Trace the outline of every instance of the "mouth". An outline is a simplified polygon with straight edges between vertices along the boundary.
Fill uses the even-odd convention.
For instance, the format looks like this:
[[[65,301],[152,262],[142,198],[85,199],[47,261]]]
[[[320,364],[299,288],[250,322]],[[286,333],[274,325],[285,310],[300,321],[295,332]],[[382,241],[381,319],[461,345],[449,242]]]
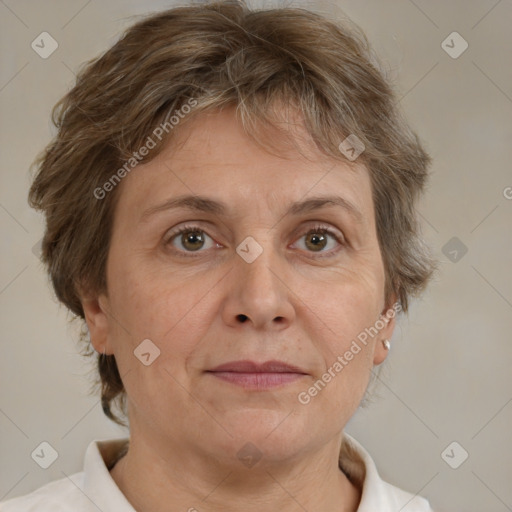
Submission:
[[[286,385],[302,378],[308,375],[304,370],[295,366],[276,360],[259,363],[251,361],[246,360],[242,361],[235,361],[223,364],[205,372],[216,378],[247,389],[256,390],[265,390]]]

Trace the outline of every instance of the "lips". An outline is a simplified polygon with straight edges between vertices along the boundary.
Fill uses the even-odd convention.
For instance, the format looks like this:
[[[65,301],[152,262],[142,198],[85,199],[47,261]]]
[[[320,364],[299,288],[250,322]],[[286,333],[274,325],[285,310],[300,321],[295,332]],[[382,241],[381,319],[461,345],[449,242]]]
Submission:
[[[290,373],[307,374],[305,371],[299,368],[277,360],[272,360],[261,363],[257,363],[249,360],[242,360],[238,361],[233,361],[218,366],[208,371],[213,372],[223,372],[246,373]]]
[[[257,363],[252,361],[244,360],[225,363],[206,372],[219,379],[244,388],[250,390],[261,391],[276,387],[281,387],[304,377],[307,373],[300,368],[283,362],[274,360],[261,363]]]

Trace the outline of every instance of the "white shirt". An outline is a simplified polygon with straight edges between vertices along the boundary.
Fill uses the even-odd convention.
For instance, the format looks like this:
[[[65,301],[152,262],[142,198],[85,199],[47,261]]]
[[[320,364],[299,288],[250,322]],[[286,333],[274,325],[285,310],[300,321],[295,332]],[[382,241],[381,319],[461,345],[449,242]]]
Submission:
[[[83,471],[45,485],[26,495],[8,500],[0,503],[0,512],[136,512],[111,477],[109,468],[117,458],[119,451],[126,447],[127,438],[102,441],[96,440],[91,442],[86,451]],[[357,512],[433,512],[427,500],[404,491],[382,480],[371,457],[355,439],[345,433],[340,456],[340,466],[358,485],[362,486],[362,496]]]

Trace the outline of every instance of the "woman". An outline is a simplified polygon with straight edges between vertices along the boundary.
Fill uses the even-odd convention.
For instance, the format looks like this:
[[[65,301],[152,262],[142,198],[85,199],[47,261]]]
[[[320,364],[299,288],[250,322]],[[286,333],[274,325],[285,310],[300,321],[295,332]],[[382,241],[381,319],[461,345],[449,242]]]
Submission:
[[[45,212],[47,224],[42,250],[58,299],[87,324],[87,340],[97,353],[103,411],[115,422],[129,425],[129,439],[92,442],[86,452],[84,471],[2,504],[2,512],[37,510],[193,511],[244,510],[387,512],[432,510],[426,500],[382,481],[368,452],[343,430],[364,397],[374,371],[387,357],[398,311],[407,311],[409,298],[424,289],[436,266],[419,237],[415,205],[427,179],[428,156],[396,111],[394,94],[373,63],[364,37],[353,27],[338,25],[300,8],[250,11],[242,2],[225,2],[171,9],[148,18],[131,27],[119,42],[80,72],[75,86],[57,105],[53,116],[59,132],[38,161],[38,172],[30,191],[30,205]]]

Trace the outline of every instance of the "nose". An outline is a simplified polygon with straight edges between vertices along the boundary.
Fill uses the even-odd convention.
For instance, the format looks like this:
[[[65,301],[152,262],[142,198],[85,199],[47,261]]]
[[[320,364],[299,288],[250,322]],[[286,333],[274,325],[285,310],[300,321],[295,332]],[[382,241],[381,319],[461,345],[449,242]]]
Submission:
[[[225,323],[233,327],[238,327],[242,324],[252,325],[254,329],[263,330],[268,329],[279,330],[284,329],[292,323],[295,315],[295,310],[292,303],[293,299],[293,293],[286,282],[288,278],[284,264],[273,250],[270,244],[258,244],[264,250],[252,261],[236,254],[234,262],[234,267],[229,277],[222,315]]]

